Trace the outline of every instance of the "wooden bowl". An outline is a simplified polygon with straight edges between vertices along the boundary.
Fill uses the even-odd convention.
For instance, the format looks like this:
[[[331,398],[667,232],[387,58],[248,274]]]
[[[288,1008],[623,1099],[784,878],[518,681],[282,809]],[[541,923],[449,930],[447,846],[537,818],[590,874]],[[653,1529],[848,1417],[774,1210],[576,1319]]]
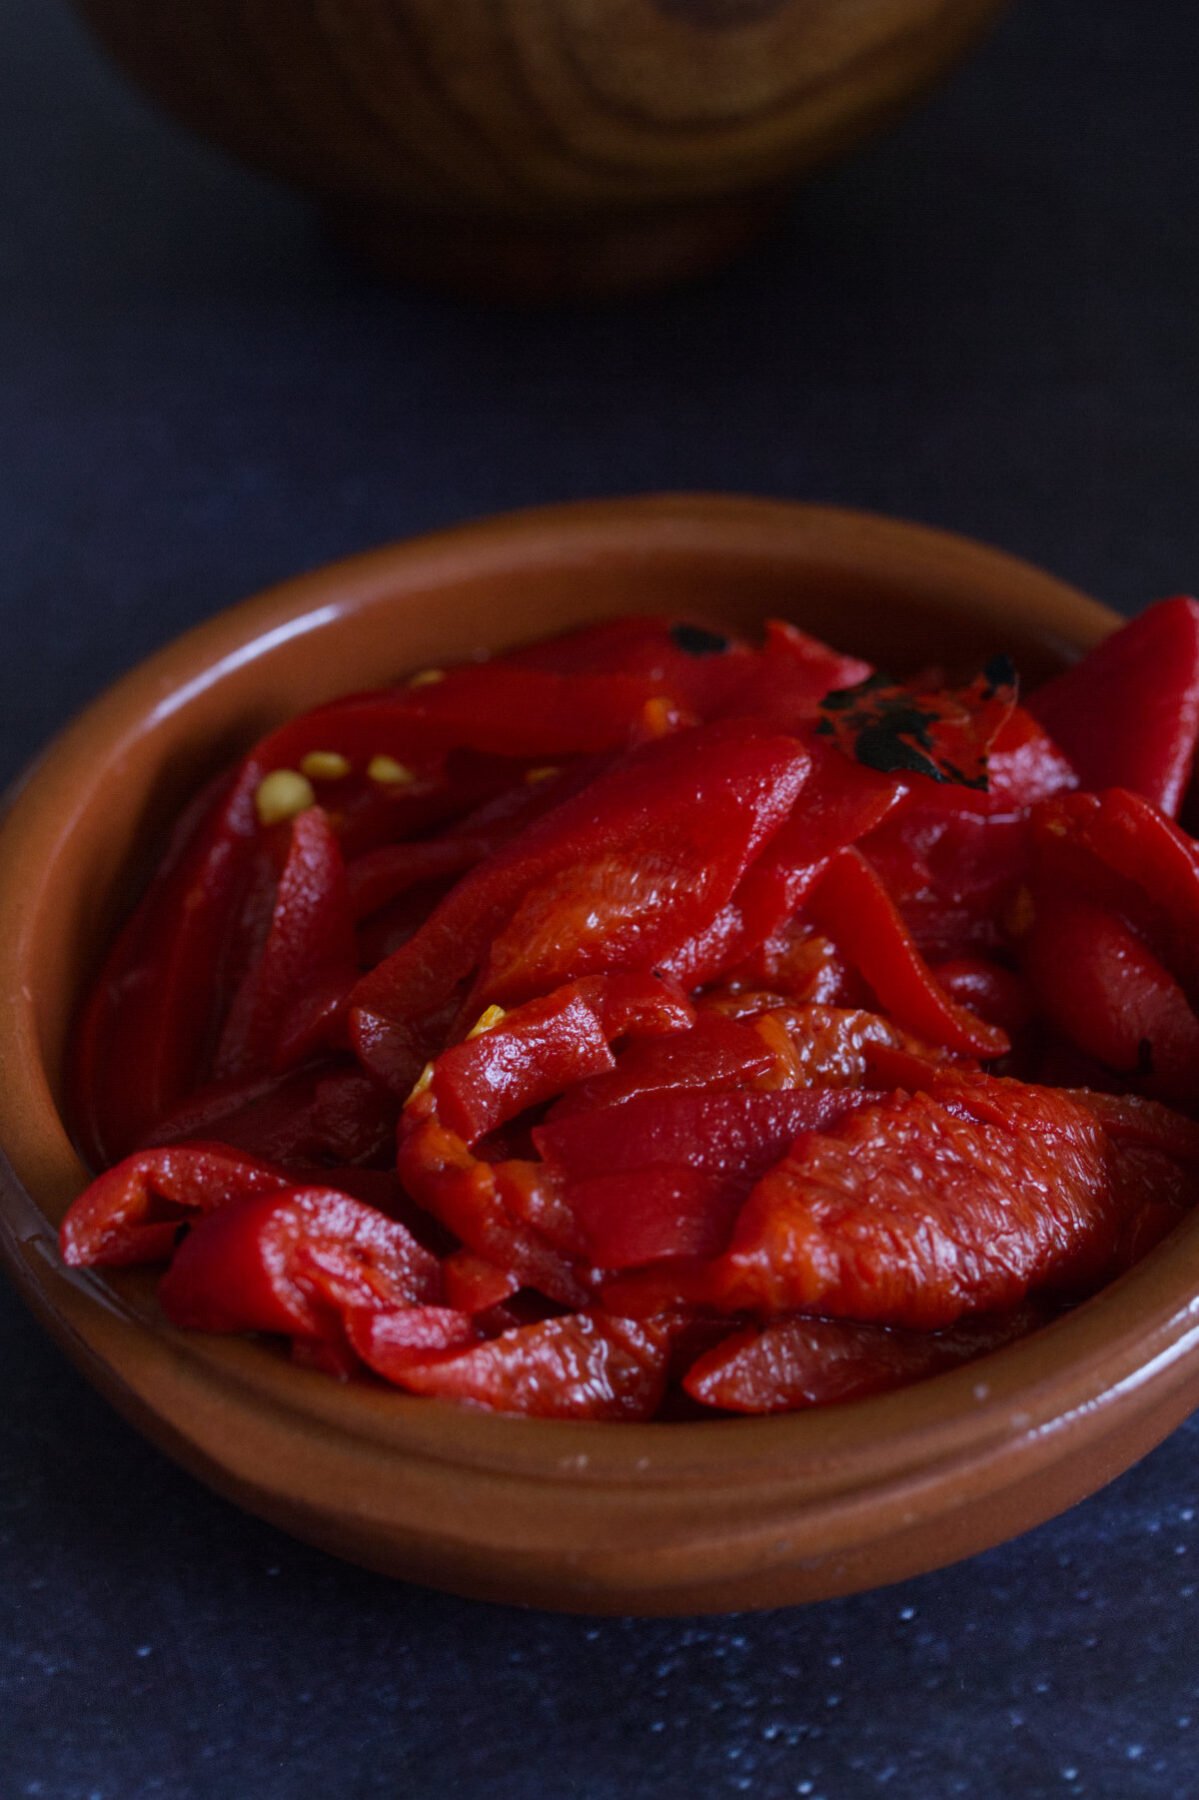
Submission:
[[[240,158],[311,193],[341,232],[393,273],[446,286],[532,296],[631,289],[686,275],[724,258],[757,232],[794,179],[900,115],[957,60],[1001,6],[1002,0],[341,0],[335,7],[318,0],[76,0],[82,13],[124,68],[169,111]]]
[[[775,1606],[895,1580],[962,1557],[1038,1523],[1104,1483],[1159,1441],[1199,1400],[1199,1214],[1106,1292],[1043,1331],[976,1364],[887,1397],[787,1418],[669,1425],[579,1425],[505,1418],[298,1370],[264,1343],[176,1332],[160,1318],[147,1276],[100,1280],[60,1266],[53,1229],[84,1179],[60,1111],[63,1059],[77,997],[171,812],[213,768],[285,715],[408,669],[631,609],[680,609],[744,627],[776,612],[895,668],[1011,650],[1034,678],[1110,630],[1114,616],[1052,578],[994,550],[921,528],[845,512],[737,499],[665,498],[554,508],[470,526],[362,556],[289,582],[199,627],[120,681],[60,737],[13,796],[0,847],[0,1137],[9,1158],[0,1187],[0,1247],[22,1293],[68,1353],[125,1416],[214,1488],[303,1538],[388,1573],[486,1598],[580,1610],[648,1613]]]

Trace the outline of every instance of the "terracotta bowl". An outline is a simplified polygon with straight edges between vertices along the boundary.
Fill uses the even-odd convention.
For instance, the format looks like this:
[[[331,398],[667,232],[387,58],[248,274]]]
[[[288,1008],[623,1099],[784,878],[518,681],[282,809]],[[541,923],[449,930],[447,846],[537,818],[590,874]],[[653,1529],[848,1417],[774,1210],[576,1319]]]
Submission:
[[[1111,629],[1114,615],[1049,576],[989,548],[918,527],[840,511],[735,499],[666,497],[529,512],[377,551],[287,583],[203,625],[125,677],[61,736],[13,796],[0,847],[0,1139],[8,1155],[0,1196],[0,1248],[23,1295],[78,1365],[126,1417],[216,1490],[301,1537],[381,1571],[472,1595],[574,1610],[643,1613],[777,1606],[895,1580],[991,1546],[1067,1507],[1146,1453],[1199,1402],[1199,1214],[1105,1293],[1023,1343],[893,1396],[784,1419],[648,1426],[578,1425],[510,1419],[333,1380],[294,1367],[263,1343],[180,1333],[164,1324],[145,1276],[106,1281],[59,1266],[53,1229],[85,1178],[61,1116],[61,1072],[75,1001],[174,808],[211,771],[284,715],[419,666],[632,609],[679,609],[746,627],[775,612],[896,669],[1010,649],[1033,678]]]
[[[75,0],[96,33],[133,77],[176,116],[246,161],[311,193],[336,226],[390,271],[446,285],[536,295],[634,288],[690,273],[729,254],[758,230],[793,179],[894,119],[960,58],[1003,0],[502,0],[187,0]]]

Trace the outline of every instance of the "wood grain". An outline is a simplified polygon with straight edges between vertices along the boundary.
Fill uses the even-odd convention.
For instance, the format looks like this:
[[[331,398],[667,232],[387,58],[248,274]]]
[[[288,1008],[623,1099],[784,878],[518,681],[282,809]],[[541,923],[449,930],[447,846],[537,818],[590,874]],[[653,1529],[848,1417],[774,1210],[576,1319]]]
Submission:
[[[394,267],[459,282],[483,278],[516,289],[641,285],[722,255],[757,228],[787,183],[897,116],[959,57],[1003,0],[185,0],[77,0],[80,9],[126,70],[174,115],[253,165],[301,187]]]

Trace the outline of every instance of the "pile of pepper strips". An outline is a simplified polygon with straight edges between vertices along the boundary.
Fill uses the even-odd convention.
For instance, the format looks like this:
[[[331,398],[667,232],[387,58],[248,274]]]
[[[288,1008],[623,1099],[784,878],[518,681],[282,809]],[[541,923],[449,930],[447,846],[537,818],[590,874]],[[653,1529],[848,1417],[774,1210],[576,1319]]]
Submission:
[[[166,1318],[185,1328],[273,1333],[305,1364],[506,1411],[595,1420],[783,1411],[875,1393],[966,1360],[1029,1330],[1113,1278],[1164,1235],[1190,1202],[1199,1149],[1199,850],[1180,826],[1199,721],[1199,605],[1178,599],[1153,608],[1021,705],[1004,658],[959,686],[934,670],[900,684],[778,622],[757,646],[696,624],[632,617],[321,707],[278,728],[192,806],[96,983],[77,1029],[73,1075],[75,1129],[99,1176],[71,1208],[60,1237],[68,1264],[166,1263],[158,1291]]]

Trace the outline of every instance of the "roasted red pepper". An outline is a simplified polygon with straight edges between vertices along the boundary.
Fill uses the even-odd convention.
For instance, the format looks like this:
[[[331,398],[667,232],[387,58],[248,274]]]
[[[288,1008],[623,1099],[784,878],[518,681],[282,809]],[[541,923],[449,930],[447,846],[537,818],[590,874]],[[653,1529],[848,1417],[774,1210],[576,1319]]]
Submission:
[[[159,1287],[159,1299],[168,1318],[177,1325],[212,1331],[268,1331],[303,1338],[340,1337],[349,1313],[436,1302],[442,1289],[438,1259],[418,1244],[404,1225],[333,1189],[289,1188],[276,1193],[250,1196],[211,1211],[186,1235]]]
[[[874,1396],[974,1360],[1028,1334],[1046,1321],[1046,1310],[1028,1305],[1011,1312],[967,1319],[943,1332],[915,1332],[844,1321],[798,1316],[763,1326],[749,1326],[726,1338],[692,1362],[683,1384],[688,1394],[705,1405],[741,1414],[765,1414],[795,1411]]]
[[[861,1109],[829,1131],[804,1134],[754,1189],[738,1219],[727,1254],[713,1263],[677,1264],[605,1289],[607,1305],[643,1315],[686,1302],[768,1318],[800,1311],[922,1330],[945,1329],[969,1312],[1013,1308],[1034,1288],[1067,1294],[1089,1291],[1122,1270],[1181,1214],[1191,1184],[1179,1164],[1148,1151],[1127,1152],[1083,1106],[1061,1092],[1008,1081],[969,1085],[948,1079],[917,1095],[898,1094],[878,1106]]]
[[[1182,596],[1157,605],[1108,638],[1073,667],[1041,687],[1029,700],[1029,707],[1071,761],[1083,785],[1092,791],[1117,786],[1135,790],[1171,817],[1178,812],[1190,777],[1199,725],[1199,603]]]
[[[1199,606],[1176,601],[1137,622],[1021,707],[1002,658],[963,688],[929,672],[900,684],[776,621],[758,646],[700,620],[619,619],[459,668],[425,670],[395,690],[350,696],[280,726],[197,802],[108,961],[80,1023],[72,1073],[77,1131],[103,1171],[67,1213],[60,1242],[69,1264],[167,1263],[158,1290],[166,1317],[187,1328],[273,1334],[303,1368],[495,1409],[586,1421],[785,1411],[860,1399],[991,1352],[1120,1273],[1168,1232],[1190,1201],[1199,1163],[1199,850],[1175,822],[1199,723]]]
[[[787,816],[807,775],[808,758],[798,741],[733,721],[650,744],[538,821],[464,879],[411,941],[361,982],[352,997],[353,1042],[362,1061],[398,1090],[410,1085],[448,1014],[527,998],[583,974],[659,967],[718,915],[749,863]]]

